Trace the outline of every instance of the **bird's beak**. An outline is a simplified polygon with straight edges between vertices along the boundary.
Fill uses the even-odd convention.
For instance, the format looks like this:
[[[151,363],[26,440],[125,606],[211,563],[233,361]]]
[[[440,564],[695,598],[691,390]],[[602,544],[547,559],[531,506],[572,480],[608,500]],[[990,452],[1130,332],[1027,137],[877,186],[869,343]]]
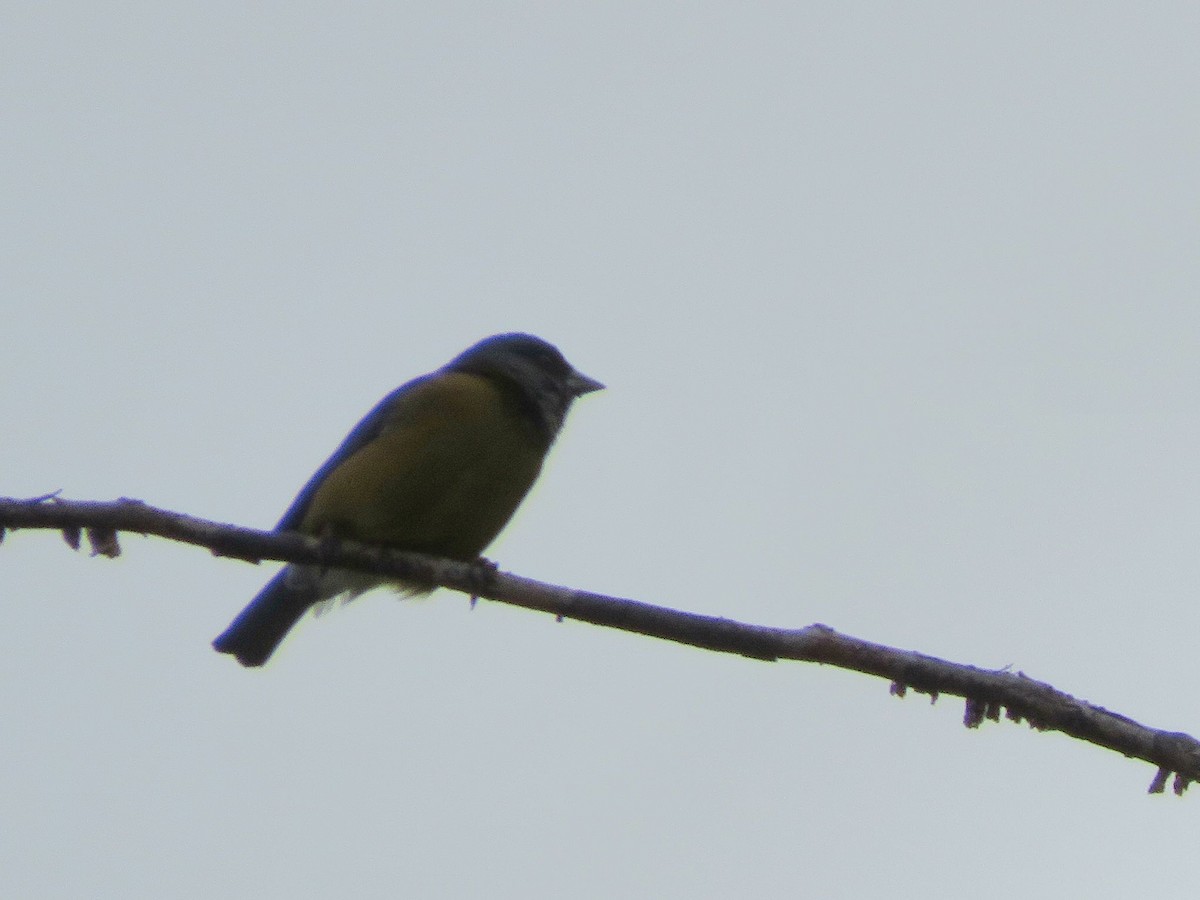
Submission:
[[[573,369],[566,379],[566,384],[572,395],[577,397],[589,393],[604,389],[605,385]]]

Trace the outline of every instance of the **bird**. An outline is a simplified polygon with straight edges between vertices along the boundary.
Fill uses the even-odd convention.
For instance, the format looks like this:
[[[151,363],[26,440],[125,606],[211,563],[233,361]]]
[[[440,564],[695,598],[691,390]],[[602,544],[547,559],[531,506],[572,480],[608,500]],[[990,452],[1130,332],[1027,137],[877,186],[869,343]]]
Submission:
[[[574,400],[605,386],[575,369],[555,346],[531,334],[505,333],[483,339],[434,372],[415,378],[388,394],[361,420],[300,491],[274,530],[348,540],[473,562],[504,528],[533,484]],[[410,596],[429,593],[435,586],[399,582],[377,575],[288,563],[212,643],[217,652],[233,655],[244,667],[262,666],[308,609],[344,594],[348,599],[384,584]]]

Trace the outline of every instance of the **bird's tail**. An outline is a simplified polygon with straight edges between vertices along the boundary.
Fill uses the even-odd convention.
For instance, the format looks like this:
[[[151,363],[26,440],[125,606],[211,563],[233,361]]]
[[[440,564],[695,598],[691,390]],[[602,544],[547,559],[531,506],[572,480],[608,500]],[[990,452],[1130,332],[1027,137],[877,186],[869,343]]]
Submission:
[[[304,577],[291,566],[285,566],[259,593],[222,634],[213,641],[213,646],[217,651],[234,655],[243,666],[253,667],[263,665],[295,624],[320,597],[314,578]]]

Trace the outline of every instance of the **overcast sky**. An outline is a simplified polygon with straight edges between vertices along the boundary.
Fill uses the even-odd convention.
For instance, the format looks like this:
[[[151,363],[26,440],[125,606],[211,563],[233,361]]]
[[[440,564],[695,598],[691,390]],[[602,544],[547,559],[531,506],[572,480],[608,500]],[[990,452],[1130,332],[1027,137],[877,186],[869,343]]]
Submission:
[[[986,667],[1008,666],[1153,726],[1200,734],[1200,475],[1200,6],[1188,3],[598,3],[10,3],[0,12],[0,271],[5,373],[0,389],[0,494],[136,499],[218,520],[269,528],[353,424],[385,393],[495,331],[530,330],[557,344],[577,367],[610,386],[576,405],[541,482],[488,556],[522,575],[751,622],[796,627],[819,621],[868,639]],[[415,603],[378,592],[302,625],[266,669],[247,672],[208,645],[274,570],[131,534],[117,562],[71,553],[54,532],[11,533],[0,548],[0,808],[0,883],[16,898],[639,897],[1197,897],[1200,797],[1146,797],[1153,767],[1063,737],[1005,724],[963,730],[961,701],[890,698],[885,682],[831,668],[754,662],[689,649],[440,592]]]

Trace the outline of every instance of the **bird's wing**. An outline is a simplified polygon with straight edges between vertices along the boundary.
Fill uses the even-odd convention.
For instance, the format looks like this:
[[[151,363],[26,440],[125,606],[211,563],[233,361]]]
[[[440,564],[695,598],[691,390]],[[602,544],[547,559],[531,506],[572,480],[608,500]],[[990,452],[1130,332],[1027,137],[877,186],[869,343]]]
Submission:
[[[358,423],[330,457],[317,471],[303,487],[276,526],[277,531],[298,530],[314,494],[330,472],[377,437],[389,421],[392,406],[402,394],[410,391],[428,381],[432,376],[426,375],[408,382],[387,395]]]

